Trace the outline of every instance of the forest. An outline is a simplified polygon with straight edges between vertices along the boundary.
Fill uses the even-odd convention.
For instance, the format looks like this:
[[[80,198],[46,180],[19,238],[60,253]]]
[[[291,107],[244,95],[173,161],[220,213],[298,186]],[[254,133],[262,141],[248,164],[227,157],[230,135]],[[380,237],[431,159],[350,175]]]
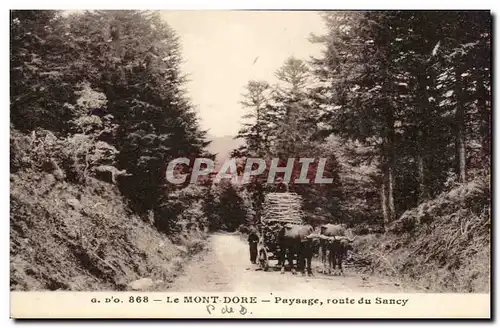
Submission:
[[[329,157],[329,174],[337,181],[327,188],[310,186],[295,190],[308,198],[309,209],[324,218],[351,224],[371,223],[386,226],[398,218],[406,211],[458,185],[480,178],[489,179],[491,152],[490,16],[484,12],[396,12],[335,12],[322,15],[329,32],[325,35],[311,37],[311,42],[323,44],[323,56],[307,61],[291,57],[275,73],[280,83],[272,85],[265,81],[249,81],[242,105],[248,108],[249,123],[242,128],[238,136],[246,141],[246,145],[235,151],[234,155],[243,157],[276,156],[282,159],[293,157]]]
[[[311,35],[310,41],[323,47],[322,56],[301,59],[290,56],[275,72],[278,84],[262,80],[247,81],[240,104],[247,109],[246,122],[235,137],[245,142],[230,155],[237,158],[328,158],[325,175],[335,182],[327,185],[291,185],[290,190],[303,196],[306,221],[313,223],[345,223],[359,235],[387,234],[373,240],[368,237],[358,246],[359,252],[373,253],[380,246],[388,253],[387,243],[397,244],[396,249],[409,249],[426,236],[433,236],[436,246],[426,240],[427,249],[444,247],[461,258],[480,252],[489,260],[491,152],[491,14],[486,11],[334,11],[320,13],[327,32],[323,35]],[[90,11],[71,13],[56,11],[11,11],[10,42],[10,118],[11,228],[22,237],[34,224],[28,216],[40,216],[40,204],[33,200],[33,194],[43,198],[54,185],[101,193],[107,188],[103,181],[117,186],[117,196],[124,201],[123,214],[135,216],[171,240],[193,227],[200,231],[235,231],[256,223],[267,186],[263,181],[255,180],[247,185],[233,185],[228,182],[175,186],[166,182],[165,169],[173,158],[216,157],[207,151],[208,140],[186,89],[187,78],[181,70],[182,55],[179,36],[155,11]],[[96,246],[79,242],[78,254]],[[452,241],[446,237],[461,229],[462,233]],[[95,250],[98,265],[114,268],[112,264],[103,264]]]

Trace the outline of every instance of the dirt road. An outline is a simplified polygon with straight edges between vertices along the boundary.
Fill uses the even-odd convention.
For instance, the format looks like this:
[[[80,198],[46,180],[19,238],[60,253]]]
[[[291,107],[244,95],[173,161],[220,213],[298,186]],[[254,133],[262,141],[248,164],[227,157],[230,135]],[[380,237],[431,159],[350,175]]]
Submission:
[[[346,276],[328,276],[318,272],[319,264],[313,265],[314,276],[310,277],[299,275],[292,275],[289,271],[283,275],[278,271],[270,270],[266,272],[259,270],[258,265],[250,264],[248,245],[240,236],[228,234],[216,234],[211,236],[210,243],[208,250],[191,261],[179,275],[178,279],[174,281],[169,291],[200,292],[218,291],[223,292],[237,292],[296,291],[306,287],[308,291],[315,290],[347,291],[356,292],[412,292],[410,288],[402,286],[400,282],[386,281],[370,276],[359,275],[348,268],[344,270]],[[270,264],[275,265],[275,260]]]

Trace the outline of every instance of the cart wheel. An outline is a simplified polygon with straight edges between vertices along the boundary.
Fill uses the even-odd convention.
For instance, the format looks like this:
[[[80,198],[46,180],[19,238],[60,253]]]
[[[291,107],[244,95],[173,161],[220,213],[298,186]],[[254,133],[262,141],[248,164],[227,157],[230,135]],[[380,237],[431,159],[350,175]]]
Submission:
[[[269,267],[269,264],[267,252],[264,248],[259,251],[259,264],[260,268],[264,271],[267,271]]]

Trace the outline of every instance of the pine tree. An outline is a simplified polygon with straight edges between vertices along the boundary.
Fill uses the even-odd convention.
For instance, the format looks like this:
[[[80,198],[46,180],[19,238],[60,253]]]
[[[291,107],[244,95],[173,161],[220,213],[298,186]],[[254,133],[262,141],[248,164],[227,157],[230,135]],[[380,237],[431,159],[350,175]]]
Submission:
[[[243,123],[243,127],[239,131],[235,138],[240,138],[245,141],[245,145],[236,150],[232,155],[239,157],[260,157],[269,152],[269,139],[270,124],[267,111],[270,93],[270,85],[264,81],[249,81],[246,87],[246,92],[243,96],[241,104],[250,111],[242,117],[248,121]]]

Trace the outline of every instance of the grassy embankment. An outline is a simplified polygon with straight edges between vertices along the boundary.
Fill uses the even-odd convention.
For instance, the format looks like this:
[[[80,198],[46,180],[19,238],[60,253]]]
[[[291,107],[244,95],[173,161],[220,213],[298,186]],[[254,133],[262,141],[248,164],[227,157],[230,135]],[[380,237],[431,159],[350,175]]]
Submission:
[[[359,236],[356,242],[357,260],[367,260],[368,265],[359,267],[364,271],[396,277],[426,291],[435,292],[489,292],[490,276],[490,242],[491,212],[490,208],[491,196],[489,175],[457,187],[404,213],[401,217],[390,225],[385,234]]]
[[[31,291],[36,290],[69,290],[78,291],[139,289],[144,290],[164,290],[172,282],[187,259],[204,248],[206,234],[198,229],[184,230],[174,236],[168,236],[156,230],[150,222],[130,212],[116,185],[89,177],[84,185],[67,180],[68,173],[62,164],[57,167],[46,165],[37,159],[27,145],[28,137],[16,134],[11,141],[11,154],[16,169],[10,174],[10,234],[11,290]]]

